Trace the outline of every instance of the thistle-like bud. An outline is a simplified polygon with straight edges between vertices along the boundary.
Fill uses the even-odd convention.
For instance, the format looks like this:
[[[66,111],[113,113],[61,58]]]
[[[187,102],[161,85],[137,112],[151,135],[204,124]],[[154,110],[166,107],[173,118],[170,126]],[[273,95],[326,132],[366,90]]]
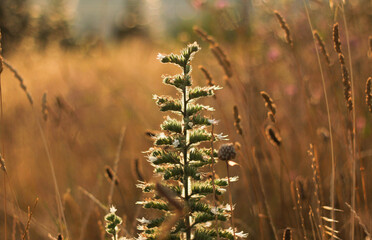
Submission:
[[[236,153],[235,149],[234,144],[230,143],[227,144],[224,144],[220,146],[218,153],[218,158],[223,161],[228,161],[236,158]]]

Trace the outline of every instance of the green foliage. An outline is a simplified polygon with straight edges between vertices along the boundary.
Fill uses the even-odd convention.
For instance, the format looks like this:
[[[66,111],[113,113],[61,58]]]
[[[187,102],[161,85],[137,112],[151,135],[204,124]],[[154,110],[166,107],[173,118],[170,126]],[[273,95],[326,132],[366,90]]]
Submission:
[[[106,232],[112,235],[112,239],[114,240],[118,239],[118,237],[117,235],[119,231],[119,225],[122,224],[122,219],[118,216],[116,214],[116,208],[112,206],[110,209],[110,213],[108,213],[105,217],[105,221],[106,223],[105,228]]]
[[[220,222],[226,222],[230,217],[229,209],[220,205],[216,207],[209,201],[214,198],[212,194],[221,195],[225,192],[225,188],[228,184],[227,179],[215,179],[215,189],[212,181],[207,175],[205,171],[212,162],[212,156],[217,159],[217,151],[206,148],[198,148],[200,143],[212,140],[212,134],[208,128],[218,122],[203,115],[202,111],[214,111],[211,107],[195,103],[199,98],[213,96],[215,91],[221,89],[217,86],[209,87],[192,87],[191,68],[190,62],[194,54],[199,50],[199,46],[195,43],[187,46],[180,54],[158,55],[158,59],[163,63],[173,63],[182,68],[182,73],[174,76],[163,76],[163,83],[172,86],[180,93],[177,98],[154,95],[154,99],[161,111],[170,111],[175,113],[180,117],[176,118],[167,117],[161,125],[162,132],[154,137],[154,147],[147,152],[149,161],[154,168],[154,173],[162,177],[162,185],[168,189],[169,193],[163,193],[158,189],[156,184],[141,182],[137,185],[146,195],[146,200],[137,202],[145,208],[158,210],[157,217],[151,220],[139,219],[140,224],[137,228],[142,231],[138,239],[159,239],[162,234],[168,234],[165,239],[215,239],[216,231],[208,228],[215,229],[216,219]],[[171,229],[164,232],[161,225],[174,217],[180,217],[177,221],[171,220],[174,224]],[[220,236],[231,240],[232,235],[220,225]],[[223,140],[224,136],[218,133],[215,137],[216,141]],[[205,223],[213,223],[208,225]]]

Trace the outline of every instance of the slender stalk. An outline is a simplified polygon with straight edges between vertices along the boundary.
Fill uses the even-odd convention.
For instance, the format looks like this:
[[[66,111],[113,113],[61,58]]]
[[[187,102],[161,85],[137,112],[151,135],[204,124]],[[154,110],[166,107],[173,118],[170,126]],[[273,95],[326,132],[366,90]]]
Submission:
[[[214,138],[214,124],[212,124],[211,134],[212,134],[211,146],[211,150],[212,168],[212,177],[213,195],[213,204],[215,208],[216,210],[217,208],[216,195],[215,178],[215,171],[214,164],[215,166],[214,151],[214,146],[213,144],[215,139]],[[215,227],[217,236],[217,240],[221,239],[219,237],[218,219],[217,213],[215,216],[215,222],[216,226]],[[213,115],[211,118],[213,119]]]
[[[277,232],[274,223],[269,205],[267,201],[267,199],[263,183],[263,179],[260,166],[256,158],[255,148],[252,148],[252,155],[254,163],[256,167],[259,179],[260,189],[261,189],[264,201],[264,205],[268,216],[270,225],[273,233],[274,237],[275,240],[278,240]]]
[[[53,181],[56,197],[57,206],[59,217],[61,220],[60,227],[62,232],[64,228],[62,225],[62,221],[65,227],[66,235],[65,235],[68,239],[69,237],[69,233],[67,228],[66,219],[63,211],[63,207],[60,194],[56,176],[55,173],[54,163],[53,163],[49,148],[45,134],[45,133],[42,127],[39,119],[34,108],[33,101],[31,96],[29,92],[28,92],[23,79],[15,68],[9,63],[4,59],[3,58],[3,62],[6,67],[13,73],[15,77],[20,83],[21,87],[25,93],[27,97],[31,107],[35,121],[36,121],[41,137],[47,157],[48,161],[51,171]]]
[[[123,127],[120,134],[119,143],[117,149],[113,170],[113,178],[111,182],[109,195],[108,200],[108,206],[111,206],[112,202],[112,198],[113,196],[115,183],[117,180],[117,176],[118,164],[120,160],[120,155],[123,145],[123,141],[125,136],[126,128],[127,127]],[[120,192],[120,189],[119,190]]]
[[[188,206],[189,204],[189,193],[188,195],[189,189],[189,177],[186,173],[186,169],[188,168],[188,159],[187,161],[188,155],[188,149],[189,143],[188,138],[187,121],[188,117],[187,112],[187,106],[188,102],[187,95],[187,86],[185,86],[183,90],[183,134],[185,138],[185,146],[183,151],[184,165],[184,175],[183,182],[185,193],[185,205]],[[191,229],[190,218],[189,214],[186,214],[186,238],[187,240],[191,240]],[[184,77],[186,78],[187,74],[186,70],[186,66],[184,66]]]
[[[352,190],[351,205],[352,209],[355,209],[355,199],[356,177],[356,120],[355,101],[354,88],[353,73],[350,44],[348,29],[345,13],[344,5],[342,3],[341,6],[341,10],[343,18],[345,28],[346,40],[347,44],[350,73],[351,89],[351,94],[353,106],[352,113],[352,128],[353,126],[352,133],[353,156],[352,163]],[[350,240],[354,240],[354,233],[355,229],[354,224],[354,217],[352,214],[350,218],[351,224]]]
[[[0,124],[1,142],[2,152],[4,155],[4,140],[2,128],[3,128],[3,104],[2,87],[2,83],[1,74],[3,70],[3,65],[2,50],[1,39],[2,41],[1,31],[0,33],[0,107],[1,115]],[[6,176],[4,172],[3,186],[4,185],[4,229],[5,240],[7,239],[7,205],[6,201],[7,197],[6,186]]]
[[[233,206],[232,195],[231,186],[230,177],[229,168],[229,164],[227,160],[226,162],[227,175],[228,183],[229,198],[229,202],[231,211],[231,226],[233,230],[233,235],[235,240],[236,239],[235,230],[234,221],[233,210],[234,212]]]
[[[331,219],[334,219],[335,195],[335,172],[336,164],[334,154],[333,136],[332,129],[331,120],[330,109],[328,99],[328,97],[323,70],[320,59],[319,51],[316,42],[314,35],[312,34],[313,38],[314,46],[314,47],[316,51],[317,59],[321,76],[322,81],[323,91],[325,99],[327,114],[328,124],[328,128],[330,137],[331,153],[331,169],[332,167],[331,173],[330,192],[331,214]],[[306,2],[303,0],[304,5],[309,25],[310,28],[312,33],[314,31]],[[334,233],[335,225],[333,221],[332,222],[332,233],[331,240],[334,239]]]

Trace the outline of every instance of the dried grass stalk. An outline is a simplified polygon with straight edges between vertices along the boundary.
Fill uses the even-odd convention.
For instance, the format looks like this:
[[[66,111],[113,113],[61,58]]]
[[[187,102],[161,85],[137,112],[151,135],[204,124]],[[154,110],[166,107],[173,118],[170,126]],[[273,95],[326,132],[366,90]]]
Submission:
[[[342,76],[342,80],[344,88],[344,95],[346,102],[347,107],[350,113],[353,109],[353,105],[352,96],[351,85],[350,76],[347,68],[345,64],[345,60],[344,56],[342,52],[341,43],[339,33],[339,27],[338,23],[335,23],[333,27],[333,38],[335,51],[337,52],[339,57],[339,61],[341,65]]]
[[[206,33],[205,31],[197,26],[194,26],[193,29],[194,32],[198,35],[205,41],[212,45],[216,44],[216,42],[214,38]]]

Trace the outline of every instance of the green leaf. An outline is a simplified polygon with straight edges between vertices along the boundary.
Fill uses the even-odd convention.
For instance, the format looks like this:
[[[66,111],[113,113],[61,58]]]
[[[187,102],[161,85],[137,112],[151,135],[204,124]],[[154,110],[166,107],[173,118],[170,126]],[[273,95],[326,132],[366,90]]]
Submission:
[[[192,186],[192,195],[196,194],[205,195],[212,194],[213,192],[213,184],[212,186],[211,182],[195,182]],[[222,195],[223,192],[224,191],[217,187],[216,188],[216,195]]]
[[[195,99],[203,97],[213,96],[214,95],[214,91],[221,89],[222,89],[221,87],[217,86],[209,86],[205,87],[197,87],[190,89],[189,94],[189,99]]]
[[[153,98],[154,99],[156,100],[156,103],[159,107],[161,112],[162,111],[172,111],[180,113],[182,112],[182,108],[181,103],[179,100],[176,100],[168,96],[160,96],[154,95]]]
[[[188,104],[186,112],[187,116],[190,116],[195,115],[195,114],[200,112],[201,111],[205,110],[206,111],[213,111],[215,110],[211,107],[199,104]]]
[[[143,208],[148,208],[160,210],[165,211],[169,211],[169,209],[168,204],[161,200],[154,200],[152,201],[144,201],[142,202],[140,201],[136,203],[139,204],[143,205]]]
[[[199,129],[192,131],[190,134],[190,138],[189,143],[192,144],[199,143],[205,141],[210,141],[212,139],[212,135],[204,129]]]
[[[181,90],[184,90],[186,86],[191,86],[191,79],[190,75],[185,75],[187,76],[181,75],[176,75],[174,76],[167,76],[163,78],[163,82],[166,84],[173,86]]]
[[[194,222],[195,224],[204,223],[209,221],[213,221],[215,220],[215,216],[214,214],[199,212],[193,215],[195,215]],[[221,214],[217,214],[217,219],[220,221],[226,221],[227,219],[227,217],[226,216]]]
[[[161,126],[162,130],[164,130],[173,132],[178,133],[182,133],[182,123],[179,121],[175,119],[168,117],[163,123]]]
[[[168,164],[166,163],[175,164],[179,164],[180,162],[180,158],[178,153],[176,152],[168,152],[164,150],[160,149],[155,149],[157,150],[152,151],[149,156],[148,158],[151,163],[155,165]]]

